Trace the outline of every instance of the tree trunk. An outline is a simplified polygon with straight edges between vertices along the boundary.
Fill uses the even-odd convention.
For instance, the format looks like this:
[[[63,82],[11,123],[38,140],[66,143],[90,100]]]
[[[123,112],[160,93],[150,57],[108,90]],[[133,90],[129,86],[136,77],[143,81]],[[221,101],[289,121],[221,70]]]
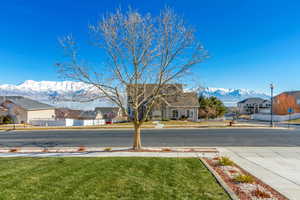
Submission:
[[[141,143],[141,126],[139,125],[134,125],[134,131],[135,129],[134,138],[133,149],[136,150],[140,150],[142,148]]]

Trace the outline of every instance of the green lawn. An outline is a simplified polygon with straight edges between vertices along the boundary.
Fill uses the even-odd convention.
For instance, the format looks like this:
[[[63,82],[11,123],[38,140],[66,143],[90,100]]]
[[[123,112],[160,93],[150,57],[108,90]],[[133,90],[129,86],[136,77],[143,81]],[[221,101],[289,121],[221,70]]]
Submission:
[[[295,123],[299,124],[300,123],[300,119],[296,119],[292,120],[289,120],[284,122],[289,123],[290,122],[291,123]]]
[[[173,158],[86,158],[72,158],[0,158],[0,200],[12,200],[16,199],[25,200],[44,200],[51,199],[60,200],[107,199],[112,200],[117,199],[136,200],[147,199],[152,200],[168,199],[172,200],[177,199],[187,199],[185,200],[198,199],[225,200],[229,198],[222,188],[220,187],[212,176],[198,159],[188,158],[181,159]]]

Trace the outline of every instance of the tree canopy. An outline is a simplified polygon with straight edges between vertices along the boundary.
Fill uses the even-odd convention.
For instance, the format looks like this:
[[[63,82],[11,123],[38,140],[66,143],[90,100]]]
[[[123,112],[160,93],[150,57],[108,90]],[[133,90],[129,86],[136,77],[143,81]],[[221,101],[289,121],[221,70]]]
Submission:
[[[224,116],[224,115],[226,112],[226,108],[221,100],[213,96],[212,97],[208,97],[200,96],[199,99],[199,106],[200,104],[199,112],[199,116],[200,118],[211,119]]]
[[[127,116],[133,119],[135,131],[133,149],[141,149],[140,132],[141,126],[148,116],[154,105],[164,94],[164,90],[168,85],[177,83],[189,79],[185,77],[191,73],[192,68],[196,67],[207,58],[207,52],[196,37],[195,29],[190,26],[170,8],[163,9],[158,16],[152,16],[150,13],[144,14],[130,8],[125,12],[119,9],[102,17],[98,23],[89,26],[92,43],[100,53],[104,53],[106,59],[105,66],[91,67],[85,59],[80,58],[77,44],[72,36],[69,35],[60,39],[61,45],[65,51],[66,59],[57,64],[59,71],[65,78],[86,83],[99,92],[99,96],[109,100],[122,109],[123,113]],[[155,85],[150,92],[147,89],[149,84]],[[144,109],[143,117],[140,117],[139,112]],[[128,104],[132,107],[129,113]]]

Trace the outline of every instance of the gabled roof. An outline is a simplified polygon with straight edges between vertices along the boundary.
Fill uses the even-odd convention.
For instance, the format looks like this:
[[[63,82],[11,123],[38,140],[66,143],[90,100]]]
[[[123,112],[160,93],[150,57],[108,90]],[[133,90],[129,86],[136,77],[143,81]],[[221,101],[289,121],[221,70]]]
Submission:
[[[69,118],[72,119],[78,119],[82,120],[95,119],[97,114],[95,111],[74,110],[66,108],[59,108],[55,109],[56,118],[63,119]]]
[[[300,91],[286,91],[288,92],[283,92],[280,94],[279,95],[285,94],[293,96],[296,98],[300,98]]]
[[[266,101],[264,99],[260,98],[249,98],[245,99],[237,103],[242,103],[251,104],[255,103],[258,104],[263,103]]]
[[[97,114],[95,111],[82,111],[79,116],[79,118],[84,119],[95,119]]]
[[[20,96],[0,96],[0,104],[2,104],[6,101],[9,101],[21,107],[26,110],[41,110],[54,109],[54,107],[50,105],[39,102],[31,99]]]
[[[97,113],[101,112],[102,114],[109,113],[117,113],[121,110],[120,109],[119,107],[96,107],[95,110]]]
[[[6,112],[7,110],[8,109],[2,106],[0,106],[0,112]]]
[[[266,99],[262,102],[264,103],[268,102],[266,103],[271,103],[271,101]]]
[[[144,97],[147,98],[151,96],[153,96],[154,92],[155,92],[159,85],[157,84],[128,84],[126,88],[127,95],[131,97],[137,87],[139,94],[143,94]],[[171,95],[184,92],[183,91],[183,85],[181,84],[165,84],[161,86],[160,87],[160,94],[169,95]]]
[[[173,107],[199,107],[199,103],[197,93],[193,92],[185,92],[180,94],[166,97],[165,100],[168,106]]]

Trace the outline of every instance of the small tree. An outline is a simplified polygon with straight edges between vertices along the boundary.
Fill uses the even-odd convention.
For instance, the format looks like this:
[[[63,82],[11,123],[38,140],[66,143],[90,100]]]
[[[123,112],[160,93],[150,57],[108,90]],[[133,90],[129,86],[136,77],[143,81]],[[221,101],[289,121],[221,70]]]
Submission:
[[[99,47],[100,53],[105,53],[107,57],[106,68],[102,66],[95,68],[90,67],[87,63],[78,57],[78,47],[72,36],[67,36],[59,40],[66,53],[67,59],[57,65],[62,75],[67,78],[89,84],[93,87],[98,89],[100,97],[104,97],[120,107],[125,115],[129,117],[127,106],[127,97],[130,96],[130,104],[133,110],[131,115],[135,130],[133,146],[134,149],[141,149],[141,126],[148,117],[155,103],[161,100],[164,94],[163,90],[171,84],[183,79],[191,69],[206,58],[207,54],[200,43],[195,38],[195,30],[187,25],[183,20],[170,9],[166,8],[161,12],[159,16],[154,17],[149,14],[142,14],[129,8],[126,13],[119,9],[115,12],[104,16],[97,24],[89,26],[93,45]],[[146,85],[153,84],[150,91]],[[144,115],[139,115],[142,110]]]
[[[2,121],[3,124],[13,124],[14,122],[13,118],[11,116],[7,115],[8,116],[3,116]]]
[[[199,116],[207,119],[211,118],[215,118],[223,116],[226,112],[227,109],[226,108],[222,102],[223,101],[221,101],[215,97],[208,97],[200,96],[199,99],[200,108],[199,109]]]

